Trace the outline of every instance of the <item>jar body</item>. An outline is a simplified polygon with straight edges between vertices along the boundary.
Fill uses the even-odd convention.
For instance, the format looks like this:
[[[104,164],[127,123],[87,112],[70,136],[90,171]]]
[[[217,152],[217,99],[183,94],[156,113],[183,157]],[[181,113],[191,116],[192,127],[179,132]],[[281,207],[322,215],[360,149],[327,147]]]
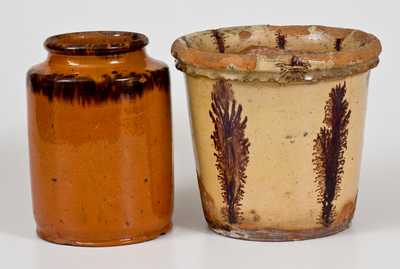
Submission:
[[[109,55],[76,56],[51,54],[46,62],[32,68],[28,74],[28,121],[32,191],[34,212],[38,235],[48,241],[65,244],[89,246],[102,246],[126,244],[148,240],[167,232],[171,227],[171,221],[173,197],[172,143],[169,81],[168,68],[163,64],[146,56],[143,50],[123,54]]]
[[[265,82],[247,82],[223,79],[214,79],[186,74],[193,138],[196,155],[198,182],[202,200],[204,215],[211,229],[226,236],[251,240],[280,241],[305,239],[325,236],[343,230],[349,226],[355,209],[358,190],[358,185],[369,72],[340,79],[323,81],[311,84],[294,84],[278,85]]]

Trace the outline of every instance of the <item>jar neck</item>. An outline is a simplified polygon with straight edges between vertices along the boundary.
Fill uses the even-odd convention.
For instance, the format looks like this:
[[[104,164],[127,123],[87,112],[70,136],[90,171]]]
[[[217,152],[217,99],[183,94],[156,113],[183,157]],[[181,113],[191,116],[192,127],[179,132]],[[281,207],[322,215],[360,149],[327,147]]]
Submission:
[[[118,67],[118,66],[129,65],[133,64],[138,67],[145,67],[146,61],[146,53],[144,48],[138,50],[130,52],[114,54],[97,56],[93,55],[68,55],[51,52],[48,53],[47,61],[49,65],[56,65],[71,66],[71,68],[81,67],[85,67],[89,68],[91,67],[106,66],[110,66],[110,65]]]

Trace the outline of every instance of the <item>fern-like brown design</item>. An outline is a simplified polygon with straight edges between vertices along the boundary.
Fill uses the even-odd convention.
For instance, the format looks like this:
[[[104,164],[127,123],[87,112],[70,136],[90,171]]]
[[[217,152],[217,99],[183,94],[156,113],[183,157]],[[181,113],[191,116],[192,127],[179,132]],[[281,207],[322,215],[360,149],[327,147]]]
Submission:
[[[339,84],[332,88],[325,106],[325,116],[323,122],[324,126],[320,128],[320,132],[314,140],[313,153],[313,157],[314,171],[316,175],[315,181],[317,185],[318,201],[322,206],[322,212],[318,219],[319,223],[326,227],[330,226],[334,221],[336,214],[336,210],[334,202],[339,196],[341,190],[340,186],[344,172],[343,168],[345,163],[344,154],[347,148],[348,125],[351,113],[348,102],[345,98],[346,92],[346,82]]]
[[[227,81],[223,79],[219,79],[213,86],[211,109],[209,113],[214,125],[214,130],[211,136],[215,148],[216,166],[218,173],[218,180],[220,184],[223,200],[226,205],[223,209],[225,216],[230,224],[234,224],[240,221],[242,213],[240,209],[244,193],[244,186],[246,182],[246,176],[245,172],[249,161],[249,141],[245,136],[245,131],[247,124],[247,115],[242,120],[242,115],[243,109],[241,104],[237,104],[234,98],[231,84]]]

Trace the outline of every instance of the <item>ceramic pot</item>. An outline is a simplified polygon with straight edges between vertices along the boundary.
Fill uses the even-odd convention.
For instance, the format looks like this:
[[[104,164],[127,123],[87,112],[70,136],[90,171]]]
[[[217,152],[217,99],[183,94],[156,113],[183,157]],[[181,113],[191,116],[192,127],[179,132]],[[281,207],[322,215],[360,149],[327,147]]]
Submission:
[[[49,54],[47,60],[29,69],[27,81],[29,142],[33,204],[38,236],[54,243],[88,246],[103,246],[127,244],[152,239],[170,230],[173,199],[171,121],[169,81],[168,69],[166,65],[147,56],[144,49],[148,42],[143,34],[124,32],[83,32],[52,36],[44,42]]]
[[[347,229],[350,223],[356,206],[366,104],[369,70],[377,65],[381,47],[377,38],[361,31],[319,26],[271,26],[267,25],[225,28],[189,34],[176,40],[172,47],[172,54],[177,60],[177,68],[185,72],[189,102],[198,179],[204,214],[210,228],[220,234],[241,239],[275,241],[297,240],[325,236]]]

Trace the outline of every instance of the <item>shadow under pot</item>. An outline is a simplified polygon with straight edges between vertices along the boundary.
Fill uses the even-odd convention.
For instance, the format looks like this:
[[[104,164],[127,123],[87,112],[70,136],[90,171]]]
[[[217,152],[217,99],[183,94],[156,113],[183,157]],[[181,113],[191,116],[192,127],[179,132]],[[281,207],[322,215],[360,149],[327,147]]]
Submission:
[[[318,26],[276,26],[262,25],[225,28],[188,34],[176,40],[172,47],[172,53],[177,61],[177,68],[185,72],[197,169],[197,173],[204,214],[210,228],[217,233],[231,237],[250,240],[273,241],[299,240],[326,236],[347,229],[352,219],[356,204],[366,105],[369,70],[377,65],[381,46],[377,38],[362,31]]]
[[[31,174],[34,214],[37,225],[37,233],[41,238],[55,243],[85,246],[104,246],[128,244],[153,239],[170,230],[171,224],[173,180],[172,175],[172,147],[169,73],[166,65],[147,56],[144,49],[148,42],[143,34],[124,32],[81,32],[52,36],[44,42],[49,54],[46,61],[31,68],[27,76],[28,118]]]

